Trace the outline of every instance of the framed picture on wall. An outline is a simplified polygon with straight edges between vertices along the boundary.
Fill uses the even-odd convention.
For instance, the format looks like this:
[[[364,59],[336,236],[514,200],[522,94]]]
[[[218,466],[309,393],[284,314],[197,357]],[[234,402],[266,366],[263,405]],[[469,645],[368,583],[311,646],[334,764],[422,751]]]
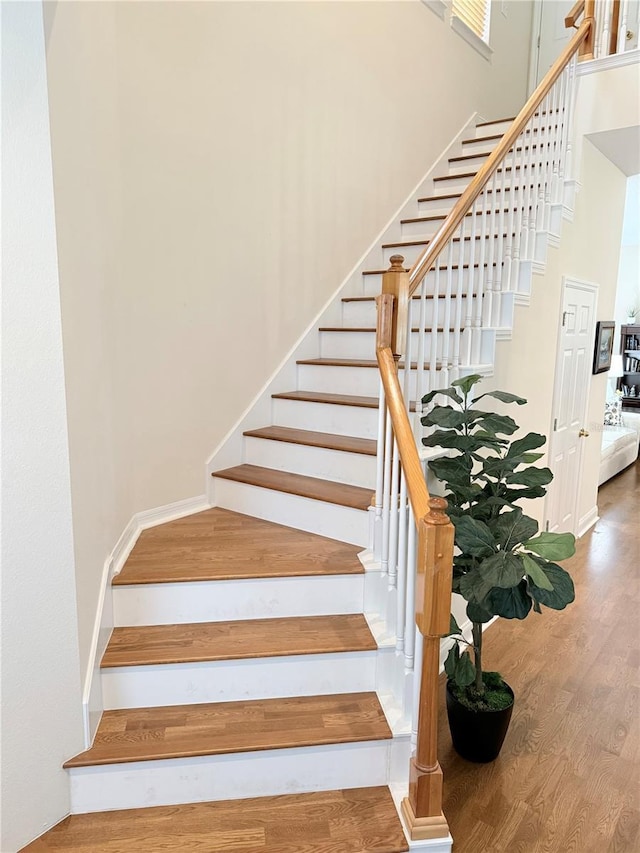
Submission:
[[[598,321],[596,327],[596,335],[594,353],[593,368],[592,373],[597,374],[609,371],[611,364],[615,325],[614,321]]]

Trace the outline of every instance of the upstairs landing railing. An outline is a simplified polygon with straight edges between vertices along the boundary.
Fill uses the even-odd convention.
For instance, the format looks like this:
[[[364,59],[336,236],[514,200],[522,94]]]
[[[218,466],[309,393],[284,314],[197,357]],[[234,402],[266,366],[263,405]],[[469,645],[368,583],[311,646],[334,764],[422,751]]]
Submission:
[[[486,359],[484,335],[502,323],[503,301],[521,292],[521,267],[536,260],[539,234],[549,229],[555,209],[562,205],[564,180],[571,160],[571,123],[577,57],[593,57],[594,1],[585,0],[585,16],[572,39],[461,196],[428,245],[407,272],[401,256],[394,256],[386,274],[378,301],[377,358],[381,379],[375,507],[378,552],[390,585],[396,592],[396,649],[404,655],[406,672],[414,671],[414,732],[416,747],[411,759],[409,795],[403,802],[404,818],[414,840],[445,836],[449,830],[442,809],[442,775],[437,756],[439,654],[441,637],[449,631],[454,530],[446,513],[447,501],[429,495],[417,442],[422,395],[446,387],[462,374],[476,371]]]
[[[638,34],[637,29],[639,25],[638,0],[596,0],[595,4],[586,3],[585,0],[578,0],[565,18],[565,27],[577,27],[581,18],[587,19],[590,10],[591,18],[594,24],[594,32],[590,55],[580,56],[586,59],[597,59],[608,56],[624,53],[628,46]],[[590,4],[593,8],[589,10]]]

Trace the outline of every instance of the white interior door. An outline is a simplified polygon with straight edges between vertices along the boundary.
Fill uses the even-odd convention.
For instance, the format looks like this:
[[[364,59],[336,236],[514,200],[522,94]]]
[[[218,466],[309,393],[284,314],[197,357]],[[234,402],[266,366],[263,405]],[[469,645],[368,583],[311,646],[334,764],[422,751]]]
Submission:
[[[562,320],[560,331],[554,390],[553,421],[549,453],[549,466],[555,475],[548,492],[548,529],[553,532],[570,532],[577,534],[578,521],[577,510],[583,441],[600,441],[600,435],[589,436],[586,430],[586,420],[594,341],[597,286],[564,278],[563,283]]]
[[[530,75],[530,91],[534,89],[542,79],[560,54],[563,48],[574,34],[576,30],[564,26],[564,19],[575,3],[570,0],[539,0],[535,7],[534,22],[534,42],[531,54],[532,64]]]

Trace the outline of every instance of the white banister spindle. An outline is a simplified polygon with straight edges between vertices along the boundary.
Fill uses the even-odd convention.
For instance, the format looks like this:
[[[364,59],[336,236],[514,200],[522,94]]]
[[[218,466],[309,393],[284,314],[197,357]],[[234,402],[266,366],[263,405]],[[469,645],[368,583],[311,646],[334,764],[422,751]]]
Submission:
[[[569,86],[569,68],[565,68],[560,79],[559,110],[560,130],[558,146],[558,166],[557,181],[554,191],[553,202],[557,204],[562,202],[564,181],[564,166],[566,151],[566,132],[567,110],[567,102]]]
[[[428,275],[425,275],[420,285],[419,316],[418,326],[419,330],[416,377],[416,405],[415,430],[416,438],[419,434],[419,419],[422,412],[422,397],[426,392],[424,378],[425,355],[427,333],[427,329],[429,324],[428,317],[428,304],[427,283]],[[432,312],[431,323],[431,327],[437,326],[437,313]]]
[[[408,515],[407,572],[407,584],[405,618],[405,668],[410,671],[414,669],[415,637],[416,633],[415,612],[416,603],[415,598],[417,547],[416,524],[412,509],[409,504]]]
[[[629,0],[622,0],[620,7],[620,19],[616,45],[618,54],[621,54],[625,52],[626,42],[626,36],[629,23]]]
[[[453,342],[452,379],[458,379],[462,358],[461,348],[462,304],[462,298],[464,290],[463,283],[465,264],[465,255],[467,251],[467,245],[468,241],[465,241],[465,220],[464,216],[458,230],[458,266],[456,280],[456,292],[453,331]]]
[[[444,328],[450,328],[452,321],[452,304],[454,253],[454,245],[451,239],[448,244],[444,286],[445,288],[445,307]],[[441,364],[441,372],[440,381],[448,385],[450,377],[451,351],[451,335],[445,335],[443,341]],[[442,384],[437,387],[444,387]]]
[[[477,344],[478,356],[476,358],[476,338],[480,338],[480,332],[474,326],[473,304],[474,290],[475,269],[478,238],[478,199],[476,199],[472,206],[470,220],[470,248],[467,275],[466,297],[464,301],[464,314],[463,318],[465,347],[465,360],[467,364],[477,363],[479,359],[479,339]]]
[[[527,158],[524,140],[521,145],[516,145],[514,153],[514,164],[519,166],[518,172],[520,177],[516,184],[512,184],[511,202],[514,208],[514,230],[516,235],[513,248],[513,260],[514,274],[519,276],[521,258],[525,257],[526,247],[523,236],[525,229],[525,184],[530,182],[528,174],[525,181],[524,166]]]
[[[484,304],[485,300],[485,284],[487,280],[486,270],[487,242],[486,238],[488,231],[488,224],[490,216],[489,204],[496,202],[489,193],[486,185],[482,192],[482,211],[480,224],[479,243],[479,253],[478,270],[476,294],[476,303],[474,309],[475,324],[479,327],[486,325],[484,322],[485,316],[484,312],[485,308]]]
[[[497,205],[495,241],[495,253],[496,267],[494,279],[495,285],[494,289],[498,291],[505,289],[503,282],[503,269],[505,235],[504,237],[506,197],[511,198],[515,184],[518,179],[515,160],[512,158],[511,164],[508,163],[508,155],[503,159],[500,169],[500,176],[499,180],[500,186],[499,201]]]
[[[407,571],[407,554],[408,532],[407,525],[407,490],[404,472],[401,472],[399,515],[399,532],[397,554],[397,586],[396,609],[396,649],[404,652],[406,611]],[[411,573],[415,572],[415,566],[409,566]]]
[[[403,389],[403,394],[408,414],[411,421],[412,415],[410,410],[411,392],[412,388],[411,386],[412,366],[414,362],[414,336],[413,331],[414,306],[415,300],[410,299],[407,309],[407,321],[404,362]]]
[[[562,116],[561,108],[562,92],[562,83],[563,77],[561,76],[552,89],[552,99],[555,119],[553,127],[553,161],[550,202],[556,204],[559,191],[559,162],[561,154]]]
[[[398,524],[399,520],[398,511],[398,488],[400,472],[400,465],[399,450],[396,442],[394,438],[392,449],[391,481],[390,496],[390,508],[388,562],[388,579],[389,589],[396,588],[397,576],[398,534]]]
[[[498,223],[498,206],[504,204],[504,196],[508,194],[510,199],[512,195],[511,189],[508,193],[503,189],[499,191],[498,182],[498,174],[495,170],[492,177],[491,192],[492,200],[489,230],[486,239],[488,246],[488,284],[486,296],[489,300],[488,309],[488,325],[494,327],[499,324],[500,306],[499,294],[500,278],[498,271],[499,260],[496,251],[496,238]]]
[[[391,480],[392,450],[393,441],[391,416],[386,417],[385,429],[384,452],[383,497],[382,528],[381,555],[381,568],[383,573],[388,573],[389,563],[390,503]]]
[[[433,297],[435,317],[438,323],[440,314],[441,280],[440,256],[435,261],[433,273]],[[432,338],[429,359],[429,386],[426,390],[430,391],[434,390],[438,387],[438,364],[437,343]],[[444,365],[445,352],[448,353],[448,334],[443,337],[442,358],[442,365]],[[446,300],[443,300],[444,304],[443,317],[443,327],[447,328],[448,319],[449,315],[447,310]],[[444,366],[442,367],[443,374],[445,370]]]
[[[537,112],[531,121],[531,130],[530,135],[536,146],[534,175],[532,193],[532,209],[530,213],[530,224],[528,244],[528,258],[532,258],[535,252],[536,234],[540,226],[542,204],[544,199],[544,191],[542,186],[543,178],[543,169],[544,147],[542,114],[542,105],[540,105]]]
[[[595,35],[593,41],[594,58],[599,58],[601,55],[601,49],[602,37],[604,26],[604,19],[606,0],[597,0],[595,7]]]
[[[383,511],[384,460],[385,459],[383,450],[385,441],[386,419],[387,415],[386,400],[382,379],[380,378],[376,451],[376,482],[373,536],[373,540],[370,544],[376,559],[381,560],[381,540],[380,536]]]
[[[613,0],[604,0],[602,7],[602,27],[597,56],[602,57],[609,55],[610,41],[613,10]]]
[[[537,146],[531,131],[528,142],[525,132],[520,136],[517,144],[522,148],[522,158],[526,164],[526,179],[524,186],[522,205],[522,216],[519,232],[517,222],[514,226],[516,233],[516,238],[518,257],[518,276],[520,260],[530,260],[530,231],[532,227],[531,218],[533,214],[533,198],[535,174],[535,161]],[[532,130],[534,121],[530,120],[528,127]]]

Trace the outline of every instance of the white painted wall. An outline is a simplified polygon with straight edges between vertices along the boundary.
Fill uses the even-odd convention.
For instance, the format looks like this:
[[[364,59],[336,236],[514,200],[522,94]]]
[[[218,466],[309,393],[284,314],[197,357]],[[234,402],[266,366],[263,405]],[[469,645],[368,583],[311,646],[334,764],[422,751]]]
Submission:
[[[626,176],[585,139],[582,149],[580,180],[582,187],[577,197],[573,222],[563,222],[560,248],[549,249],[545,274],[534,278],[531,305],[516,312],[512,342],[498,348],[495,386],[525,396],[530,404],[513,414],[523,428],[549,435],[551,427],[555,368],[563,275],[599,285],[596,320],[609,320],[613,317],[626,184]],[[590,436],[585,442],[578,519],[585,518],[596,505],[601,436],[607,381],[607,373],[590,377],[590,396],[587,420]],[[543,501],[536,501],[529,512],[541,521],[543,517]]]
[[[51,167],[43,25],[41,2],[1,4],[2,90],[2,345],[1,566],[2,738],[0,850],[13,853],[67,814],[69,807],[69,783],[61,763],[82,746],[81,710],[68,449]]]
[[[620,326],[627,323],[627,313],[630,308],[640,307],[640,174],[628,178],[627,182],[623,229],[615,306],[616,337],[615,352],[619,352],[619,334]],[[640,314],[635,322],[640,324]]]
[[[48,53],[74,510],[81,656],[86,662],[104,558],[131,514],[203,493],[205,461],[394,210],[475,109],[490,119],[513,114],[524,102],[532,3],[494,5],[491,63],[484,59],[419,0],[408,2],[272,3],[59,3],[48,17]]]

